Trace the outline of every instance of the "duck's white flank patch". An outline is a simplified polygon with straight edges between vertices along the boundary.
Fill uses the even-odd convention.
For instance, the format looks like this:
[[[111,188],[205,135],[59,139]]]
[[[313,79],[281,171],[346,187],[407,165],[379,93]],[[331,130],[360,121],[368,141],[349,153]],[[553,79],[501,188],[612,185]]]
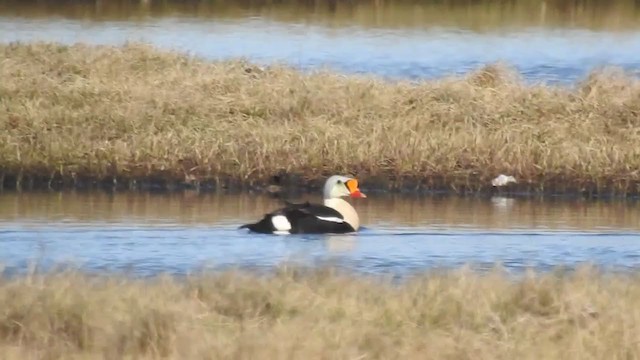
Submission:
[[[325,217],[317,216],[318,219],[326,221],[334,222],[339,223],[343,223],[344,221],[343,219],[336,217]]]
[[[278,235],[288,235],[291,233],[288,231],[274,231],[273,234]]]
[[[287,231],[291,230],[291,225],[286,216],[282,215],[276,215],[271,218],[272,223],[274,227],[277,231]]]

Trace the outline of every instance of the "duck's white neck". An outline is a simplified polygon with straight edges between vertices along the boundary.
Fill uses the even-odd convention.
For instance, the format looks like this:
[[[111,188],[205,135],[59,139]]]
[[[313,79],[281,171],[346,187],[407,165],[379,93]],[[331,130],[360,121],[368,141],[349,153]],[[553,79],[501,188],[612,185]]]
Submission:
[[[356,211],[351,204],[344,200],[340,198],[332,198],[326,199],[325,197],[324,201],[324,205],[328,207],[332,208],[336,210],[341,214],[342,214],[346,222],[350,224],[354,229],[354,230],[358,230],[359,226],[359,217]]]

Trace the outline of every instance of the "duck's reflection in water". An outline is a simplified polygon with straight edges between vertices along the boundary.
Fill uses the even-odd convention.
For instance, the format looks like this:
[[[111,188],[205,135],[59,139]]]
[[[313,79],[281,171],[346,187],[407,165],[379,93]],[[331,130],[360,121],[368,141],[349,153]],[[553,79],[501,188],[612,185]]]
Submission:
[[[330,235],[325,235],[324,240],[325,240],[326,248],[329,252],[339,253],[348,252],[355,250],[357,237],[355,234],[332,234]]]

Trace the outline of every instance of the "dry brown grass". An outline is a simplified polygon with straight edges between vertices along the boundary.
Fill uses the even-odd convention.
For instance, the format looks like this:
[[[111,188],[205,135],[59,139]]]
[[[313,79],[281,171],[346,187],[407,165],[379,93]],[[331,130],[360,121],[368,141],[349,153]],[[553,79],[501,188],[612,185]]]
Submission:
[[[0,170],[6,184],[25,183],[25,179],[84,180],[152,181],[162,179],[171,182],[201,183],[231,180],[247,184],[267,184],[275,174],[301,175],[291,181],[298,185],[335,173],[358,174],[365,186],[439,188],[467,191],[486,190],[490,179],[500,173],[514,174],[520,181],[520,190],[551,191],[594,191],[636,194],[640,186],[640,81],[617,71],[594,72],[578,89],[523,84],[511,70],[498,66],[489,66],[465,77],[415,83],[403,82],[392,83],[370,77],[348,77],[329,72],[306,74],[276,65],[263,69],[241,61],[207,62],[174,53],[161,52],[142,45],[119,47],[65,46],[53,44],[0,44]]]
[[[0,280],[0,351],[5,359],[111,359],[134,358],[209,359],[227,358],[244,359],[516,359],[636,359],[640,356],[640,291],[637,274],[606,275],[585,267],[575,273],[531,274],[515,280],[498,271],[483,276],[465,269],[421,275],[402,284],[395,284],[376,278],[363,279],[323,270],[309,272],[283,268],[272,276],[261,277],[235,272],[196,275],[184,281],[168,277],[146,281],[114,276],[92,278],[73,271],[56,275],[33,275]]]

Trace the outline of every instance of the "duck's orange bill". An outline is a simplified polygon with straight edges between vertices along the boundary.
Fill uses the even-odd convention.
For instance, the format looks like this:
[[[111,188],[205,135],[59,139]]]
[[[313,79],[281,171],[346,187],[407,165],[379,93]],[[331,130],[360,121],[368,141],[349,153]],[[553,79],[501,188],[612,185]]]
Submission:
[[[366,198],[366,195],[361,192],[358,187],[358,182],[356,179],[352,179],[347,181],[347,186],[350,192],[350,197],[355,198]]]

